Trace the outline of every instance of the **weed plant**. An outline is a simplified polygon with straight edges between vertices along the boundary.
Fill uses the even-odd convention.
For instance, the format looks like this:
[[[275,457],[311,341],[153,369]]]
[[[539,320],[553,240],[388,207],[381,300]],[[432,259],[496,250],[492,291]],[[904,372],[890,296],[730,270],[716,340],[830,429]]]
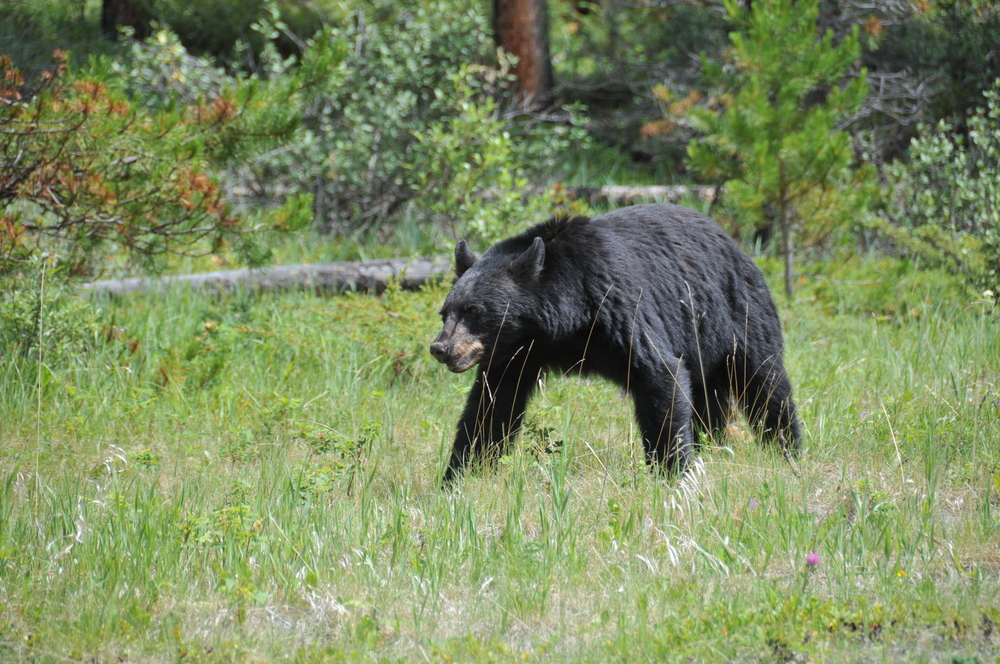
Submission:
[[[995,304],[973,297],[945,276],[868,259],[826,269],[800,285],[799,298],[783,309],[788,362],[807,435],[803,455],[792,463],[757,445],[738,422],[721,441],[707,442],[694,469],[679,481],[656,477],[644,465],[629,401],[608,384],[549,375],[533,401],[520,443],[494,470],[472,473],[448,493],[437,486],[471,375],[450,375],[427,356],[446,284],[415,292],[321,298],[310,293],[142,296],[88,304],[95,329],[83,346],[58,354],[4,352],[0,368],[0,659],[14,661],[802,661],[995,661],[1000,598],[1000,341]]]

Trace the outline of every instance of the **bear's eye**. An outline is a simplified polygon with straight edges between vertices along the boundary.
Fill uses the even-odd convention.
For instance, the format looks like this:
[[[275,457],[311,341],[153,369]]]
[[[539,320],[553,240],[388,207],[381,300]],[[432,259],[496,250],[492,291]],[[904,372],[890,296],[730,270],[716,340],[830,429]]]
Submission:
[[[482,307],[476,304],[468,304],[463,307],[463,311],[468,315],[475,316],[481,315],[484,311]]]

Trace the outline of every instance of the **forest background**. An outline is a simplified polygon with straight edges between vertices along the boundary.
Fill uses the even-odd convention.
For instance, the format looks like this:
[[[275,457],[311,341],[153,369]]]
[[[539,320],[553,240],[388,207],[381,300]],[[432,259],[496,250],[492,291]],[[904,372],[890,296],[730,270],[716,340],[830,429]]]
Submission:
[[[1000,617],[1000,346],[995,303],[1000,287],[1000,55],[1000,10],[987,0],[497,1],[494,7],[459,0],[299,2],[208,0],[9,0],[0,10],[0,657],[13,660],[361,660],[510,661],[641,659],[804,661],[994,661]],[[468,377],[444,375],[426,353],[447,283],[375,293],[160,292],[115,299],[81,296],[80,284],[102,278],[448,253],[460,237],[479,248],[554,214],[593,214],[615,204],[590,195],[608,185],[688,185],[680,202],[711,214],[752,254],[778,291],[791,371],[808,436],[804,456],[793,464],[756,447],[740,421],[704,448],[697,469],[681,481],[653,477],[643,467],[627,402],[605,383],[547,377],[515,452],[451,493],[437,487]]]

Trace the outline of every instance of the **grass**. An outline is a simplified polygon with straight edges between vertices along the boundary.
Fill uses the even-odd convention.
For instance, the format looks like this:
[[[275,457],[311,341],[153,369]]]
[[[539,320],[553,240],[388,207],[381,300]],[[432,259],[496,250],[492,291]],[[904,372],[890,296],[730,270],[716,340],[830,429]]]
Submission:
[[[678,482],[654,477],[643,465],[630,405],[608,384],[550,376],[529,409],[525,435],[495,471],[472,474],[451,493],[436,488],[471,375],[450,375],[426,355],[446,288],[324,299],[310,294],[138,297],[48,317],[74,330],[60,337],[42,323],[42,365],[30,326],[7,338],[0,370],[0,660],[19,661],[669,661],[997,661],[1000,635],[1000,340],[995,309],[943,277],[884,260],[864,259],[804,276],[797,302],[782,307],[788,362],[807,435],[804,452],[793,465],[759,447],[739,425],[719,445],[705,448],[693,473]]]

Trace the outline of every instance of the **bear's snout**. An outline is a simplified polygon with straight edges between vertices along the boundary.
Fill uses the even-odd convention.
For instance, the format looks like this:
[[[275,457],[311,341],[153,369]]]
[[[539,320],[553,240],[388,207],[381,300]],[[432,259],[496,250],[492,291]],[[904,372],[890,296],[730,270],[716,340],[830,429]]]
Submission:
[[[437,340],[430,345],[430,352],[435,359],[442,363],[447,362],[450,352],[450,348],[448,344],[439,340]]]
[[[437,338],[430,346],[430,351],[437,361],[447,366],[450,371],[457,373],[463,372],[478,363],[484,353],[484,346],[474,335],[470,334],[464,324],[448,322]]]

